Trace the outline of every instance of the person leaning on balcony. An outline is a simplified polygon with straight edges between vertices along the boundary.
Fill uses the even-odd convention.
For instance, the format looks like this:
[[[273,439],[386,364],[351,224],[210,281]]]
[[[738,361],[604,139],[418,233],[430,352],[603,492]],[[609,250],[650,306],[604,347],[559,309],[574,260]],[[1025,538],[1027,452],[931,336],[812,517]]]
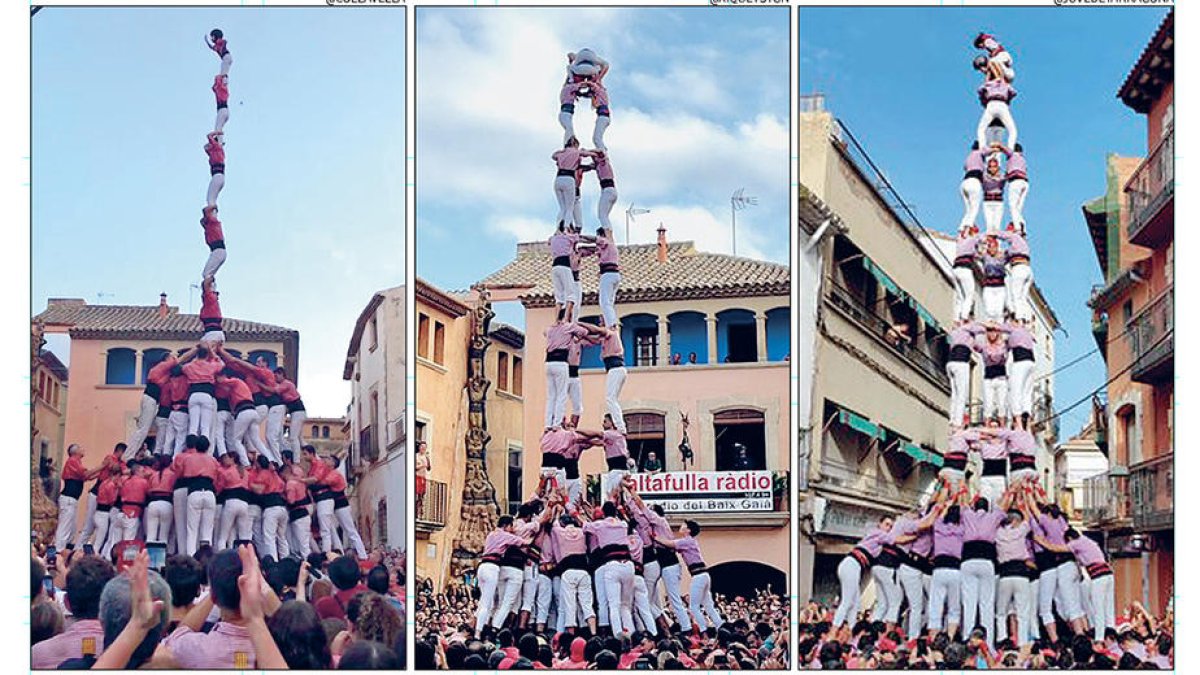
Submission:
[[[431,462],[427,450],[427,443],[424,441],[417,441],[416,452],[414,459],[414,483],[416,512],[419,516],[422,513],[424,497],[427,490],[427,480],[428,474],[431,468]]]

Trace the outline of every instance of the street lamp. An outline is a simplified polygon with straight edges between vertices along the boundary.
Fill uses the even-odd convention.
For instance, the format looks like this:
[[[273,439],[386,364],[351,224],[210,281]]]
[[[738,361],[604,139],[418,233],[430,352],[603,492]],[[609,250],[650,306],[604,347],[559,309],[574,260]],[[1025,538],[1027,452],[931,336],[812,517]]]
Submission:
[[[744,196],[745,188],[740,188],[731,195],[731,212],[733,255],[736,255],[736,212],[751,206],[757,205],[757,197]]]
[[[626,244],[630,244],[630,223],[636,216],[651,213],[650,209],[636,208],[632,202],[625,212],[626,230]]]

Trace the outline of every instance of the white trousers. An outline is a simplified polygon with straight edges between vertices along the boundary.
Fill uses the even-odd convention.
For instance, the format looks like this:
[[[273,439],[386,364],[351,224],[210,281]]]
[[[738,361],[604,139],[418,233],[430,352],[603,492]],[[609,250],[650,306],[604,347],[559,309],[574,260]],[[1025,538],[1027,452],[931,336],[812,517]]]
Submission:
[[[94,536],[93,545],[95,553],[103,557],[107,557],[105,553],[105,544],[109,537],[110,527],[110,514],[114,512],[110,509],[109,511],[103,511],[97,510],[93,516],[93,526]]]
[[[600,275],[599,280],[598,299],[602,316],[606,327],[612,327],[617,325],[618,318],[615,308],[616,297],[621,280],[621,274],[617,272],[605,272]]]
[[[698,575],[692,576],[689,592],[689,607],[699,628],[704,629],[707,623],[714,629],[718,629],[723,625],[724,621],[717,610],[715,606],[711,590],[711,579],[708,572],[704,572]]]
[[[95,531],[94,517],[97,510],[97,496],[90,491],[85,493],[83,497],[86,501],[85,515],[80,533],[74,539],[77,548],[86,543]]]
[[[875,608],[879,615],[879,619],[889,623],[894,623],[898,622],[903,595],[903,590],[897,579],[897,568],[893,568],[878,566],[873,566],[871,572],[872,577],[876,583],[877,591],[877,596]]]
[[[1002,285],[998,286],[983,286],[980,291],[980,304],[984,320],[998,323],[1002,321],[1004,317],[1004,311],[1007,299],[1007,290],[1005,286]]]
[[[573,299],[575,282],[571,271],[568,266],[558,265],[551,266],[551,278],[554,297],[556,304],[565,306],[565,304]]]
[[[301,452],[304,427],[307,419],[306,410],[300,410],[289,413],[288,447],[293,452],[293,458],[297,458],[301,457]]]
[[[1017,615],[1017,635],[1013,641],[1020,647],[1030,642],[1029,610],[1032,600],[1030,582],[1027,578],[1015,576],[1000,577],[997,583],[996,623],[997,630],[1003,631],[1007,625],[1007,619],[1011,609]],[[989,641],[994,644],[1000,641],[1000,634],[993,636],[989,634]]]
[[[620,395],[627,377],[627,370],[624,365],[607,371],[605,380],[606,392],[606,411],[610,415],[615,426],[622,433],[626,433],[626,425],[620,401]]]
[[[231,412],[226,410],[218,410],[215,415],[213,427],[213,436],[212,440],[214,449],[214,457],[219,458],[231,450],[228,446],[227,442],[229,435],[227,428],[232,421]]]
[[[949,421],[955,425],[962,425],[965,415],[967,401],[969,394],[970,363],[961,361],[947,361],[946,370],[950,384]]]
[[[644,564],[644,577],[649,603],[655,619],[662,615],[662,606],[659,588],[659,582],[662,576],[661,564],[656,561]]]
[[[609,116],[605,115],[597,115],[592,138],[593,142],[593,147],[606,152],[607,148],[604,142],[604,134],[611,121]]]
[[[1030,360],[1012,361],[1008,368],[1009,378],[1008,390],[1009,394],[1009,411],[1015,417],[1024,413],[1032,415],[1033,379],[1033,374],[1035,362]]]
[[[1080,604],[1079,585],[1081,580],[1075,561],[1068,561],[1040,574],[1038,600],[1040,617],[1043,625],[1051,625],[1055,622],[1053,607],[1056,603],[1059,615],[1068,621],[1073,621],[1085,615]]]
[[[1002,101],[989,101],[982,112],[977,128],[977,140],[981,149],[988,148],[990,144],[987,138],[987,131],[993,120],[999,119],[1007,131],[1007,137],[1002,142],[1006,147],[1013,148],[1017,142],[1018,130],[1008,104]]]
[[[168,541],[174,516],[172,502],[157,500],[148,503],[145,510],[146,541],[166,543]]]
[[[581,281],[575,279],[573,273],[570,300],[572,304],[570,318],[571,322],[578,322],[583,296]]]
[[[848,622],[853,623],[856,619],[861,595],[862,573],[863,569],[860,563],[854,558],[848,555],[837,566],[837,575],[840,587],[840,600],[833,619],[833,627],[837,628]]]
[[[237,540],[250,540],[253,536],[253,523],[249,511],[249,505],[244,500],[236,498],[225,500],[221,510],[220,525],[215,545],[219,551],[232,547],[233,542]],[[268,554],[263,551],[259,556]]]
[[[499,583],[498,590],[499,600],[492,618],[492,626],[497,629],[501,628],[510,613],[517,610],[520,602],[523,579],[523,569],[501,565],[499,575]]]
[[[1002,227],[1004,203],[1002,200],[984,200],[982,207],[986,230],[989,234],[999,232]]]
[[[297,549],[301,556],[305,558],[312,552],[311,523],[311,516],[305,516],[290,523],[293,536],[297,543]]]
[[[137,426],[127,441],[127,447],[121,459],[127,462],[137,454],[148,435],[151,427],[157,418],[158,404],[156,399],[143,393],[141,397]]]
[[[340,508],[337,508],[334,513],[337,521],[341,527],[344,538],[349,545],[353,547],[359,559],[364,561],[367,557],[367,552],[363,541],[358,531],[354,521],[351,508],[348,506]]]
[[[217,199],[225,183],[225,177],[224,173],[211,174],[210,182],[207,189],[206,196],[206,201],[208,207],[217,206]]]
[[[582,201],[577,188],[572,207],[572,218],[577,227],[582,228],[584,224],[583,216]]]
[[[60,494],[58,498],[58,516],[56,532],[54,542],[56,549],[62,551],[73,538],[75,533],[78,508],[78,498],[72,497]]]
[[[618,199],[618,194],[615,187],[604,187],[601,191],[598,203],[597,212],[599,222],[601,226],[607,230],[611,236],[612,230],[610,215],[611,211]]]
[[[1031,265],[1020,263],[1009,266],[1005,281],[1008,307],[1017,320],[1026,321],[1032,319],[1032,311],[1029,298],[1033,281]]]
[[[213,426],[216,413],[216,400],[212,395],[202,392],[196,392],[189,395],[188,400],[188,434],[201,435],[211,440],[213,439]]]
[[[904,596],[908,603],[909,609],[906,631],[907,636],[919,636],[923,624],[922,617],[925,604],[924,579],[925,575],[921,571],[906,564],[901,564],[897,572],[897,580],[903,591]]]
[[[611,625],[610,608],[608,602],[607,568],[601,565],[593,574],[593,584],[596,596],[598,626],[607,627]]]
[[[231,53],[227,52],[221,59],[221,65],[220,69],[219,74],[223,76],[227,76],[231,67],[232,63],[232,58]]]
[[[282,464],[283,434],[284,423],[287,413],[286,405],[276,405],[269,408],[267,419],[267,444],[270,450],[269,460],[277,464]]]
[[[484,562],[477,567],[477,579],[481,595],[476,611],[475,631],[477,636],[482,632],[495,605],[495,599],[499,581],[500,567],[494,563]]]
[[[522,571],[523,573],[522,592],[520,606],[520,611],[525,612],[533,613],[536,605],[538,586],[538,581],[540,577],[538,566],[527,564]]]
[[[237,456],[243,466],[248,466],[249,462],[246,447],[248,443],[261,455],[271,457],[269,447],[263,441],[259,432],[260,422],[257,410],[252,408],[248,408],[241,411],[232,421],[232,433],[233,445],[232,450]]]
[[[565,416],[568,396],[569,371],[568,364],[564,361],[545,362],[546,384],[546,394],[545,427],[549,428],[560,425]]]
[[[137,516],[133,517],[123,514],[120,520],[121,530],[120,541],[128,541],[137,539],[141,524],[141,517]]]
[[[229,109],[227,107],[223,108],[217,109],[214,125],[214,131],[222,132],[225,125],[229,118]]]
[[[983,190],[981,181],[975,177],[963,178],[960,184],[960,191],[964,204],[964,213],[959,226],[960,231],[976,224],[983,197]]]
[[[581,379],[578,377],[568,377],[567,391],[570,404],[570,410],[572,415],[581,417],[584,412]]]
[[[169,414],[168,422],[170,426],[170,430],[172,443],[172,456],[180,455],[184,450],[189,429],[190,416],[189,412],[172,410]],[[212,407],[215,409],[215,400]]]
[[[191,493],[187,495],[187,519],[186,523],[187,537],[187,547],[185,551],[187,555],[194,555],[201,541],[212,542],[216,507],[215,496],[211,491],[204,490]]]
[[[962,604],[960,595],[961,585],[961,579],[960,570],[951,568],[934,568],[932,575],[929,596],[928,619],[928,629],[940,631],[949,625],[959,625],[961,621]]]
[[[1028,194],[1029,186],[1028,180],[1019,178],[1015,178],[1007,181],[1008,202],[1012,221],[1024,232],[1025,221],[1023,215],[1023,207]]]
[[[606,598],[609,617],[614,635],[633,632],[634,628],[632,616],[632,609],[634,594],[633,584],[634,576],[633,562],[628,561],[611,561],[604,564],[600,569],[605,570],[604,578],[606,589]],[[693,602],[695,602],[695,580],[693,580]]]
[[[534,623],[538,625],[545,625],[549,623],[551,609],[555,602],[554,579],[548,575],[539,573],[536,578],[534,596],[534,608],[532,612]]]
[[[983,415],[985,420],[993,418],[1003,419],[1008,416],[1007,406],[1008,394],[1008,377],[995,377],[983,379]]]
[[[627,470],[607,470],[602,476],[601,496],[606,500],[616,487],[618,487],[629,473]]]
[[[991,560],[971,559],[962,562],[960,571],[961,596],[963,607],[963,629],[965,633],[979,625],[985,629],[988,641],[994,643],[996,634],[994,620],[996,616],[995,600],[996,588],[996,577],[994,564]]]
[[[563,572],[561,576],[559,603],[560,622],[569,628],[578,626],[581,617],[584,621],[595,617],[592,580],[585,570],[571,569]]]
[[[974,272],[972,268],[955,266],[952,271],[955,281],[955,294],[954,298],[956,319],[964,320],[970,319],[975,300],[976,288]]]
[[[661,568],[661,578],[665,586],[668,602],[683,632],[691,632],[691,623],[687,609],[683,602],[681,593],[682,565],[676,564]]]
[[[116,543],[121,540],[123,531],[123,514],[114,506],[108,513],[106,532],[103,548],[97,543],[95,549],[102,558],[111,559],[111,553]]]
[[[265,550],[260,555],[271,555],[277,562],[287,557],[289,553],[289,548],[287,540],[287,534],[288,514],[285,506],[271,506],[262,510],[262,527]]]
[[[997,507],[1007,487],[1007,479],[1006,475],[993,475],[985,476],[981,475],[979,478],[979,487],[978,494],[988,500],[990,506],[993,508]],[[964,562],[962,570],[964,575],[964,593],[966,584],[966,563]]]
[[[655,615],[650,605],[645,578],[635,574],[633,581],[633,614],[635,622],[641,631],[652,633],[656,633]]]
[[[1112,574],[1090,579],[1090,593],[1092,614],[1090,619],[1094,630],[1094,639],[1098,641],[1103,640],[1105,628],[1116,628],[1114,578]]]
[[[202,270],[202,279],[215,277],[217,272],[227,259],[227,248],[219,248],[211,250]]]
[[[558,117],[559,122],[564,131],[563,142],[564,145],[570,138],[574,137],[573,120],[573,113],[560,110]]]
[[[318,523],[322,546],[322,552],[328,553],[341,548],[341,543],[337,536],[334,513],[335,507],[333,499],[317,500],[315,510]]]
[[[555,195],[559,205],[559,210],[557,222],[570,225],[574,224],[575,180],[573,176],[561,175],[556,176],[553,184]]]
[[[174,518],[174,525],[176,543],[175,552],[181,554],[187,554],[187,534],[188,496],[187,487],[174,489],[172,499],[172,507]]]

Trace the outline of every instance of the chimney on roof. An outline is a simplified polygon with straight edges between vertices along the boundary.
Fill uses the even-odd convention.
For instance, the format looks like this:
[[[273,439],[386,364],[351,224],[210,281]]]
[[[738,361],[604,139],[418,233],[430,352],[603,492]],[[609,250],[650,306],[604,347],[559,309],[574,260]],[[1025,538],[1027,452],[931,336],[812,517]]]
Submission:
[[[657,259],[658,263],[666,263],[668,259],[668,247],[666,235],[666,229],[661,222],[656,233],[658,233],[657,248]]]
[[[159,318],[166,318],[169,313],[169,307],[167,303],[167,294],[164,292],[160,294],[160,303],[158,307],[158,314]]]

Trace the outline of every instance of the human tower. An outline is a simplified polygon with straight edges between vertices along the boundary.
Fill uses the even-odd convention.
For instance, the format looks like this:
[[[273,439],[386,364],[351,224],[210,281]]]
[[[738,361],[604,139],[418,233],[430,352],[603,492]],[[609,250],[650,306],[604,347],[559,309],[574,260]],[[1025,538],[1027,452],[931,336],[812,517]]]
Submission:
[[[877,596],[871,619],[884,621],[911,638],[941,634],[995,644],[1028,645],[1043,633],[1052,641],[1089,631],[1097,641],[1115,624],[1112,568],[1097,543],[1070,527],[1064,514],[1039,485],[1031,415],[1034,347],[1029,291],[1033,282],[1024,207],[1029,187],[1028,170],[1011,106],[1016,95],[1013,57],[992,34],[980,33],[972,44],[981,51],[973,63],[984,79],[976,92],[983,108],[960,187],[965,209],[959,226],[953,270],[955,282],[955,324],[950,332],[947,371],[951,384],[949,442],[935,495],[898,516],[886,515],[837,567],[842,594],[833,622],[835,629],[855,620],[859,613],[860,583],[868,576],[875,581]],[[978,357],[984,368],[982,425],[970,426],[966,410],[971,364]],[[967,462],[977,452],[982,471],[968,482]],[[981,209],[985,220],[982,231],[977,221]],[[1010,219],[1002,228],[1006,202]]]

